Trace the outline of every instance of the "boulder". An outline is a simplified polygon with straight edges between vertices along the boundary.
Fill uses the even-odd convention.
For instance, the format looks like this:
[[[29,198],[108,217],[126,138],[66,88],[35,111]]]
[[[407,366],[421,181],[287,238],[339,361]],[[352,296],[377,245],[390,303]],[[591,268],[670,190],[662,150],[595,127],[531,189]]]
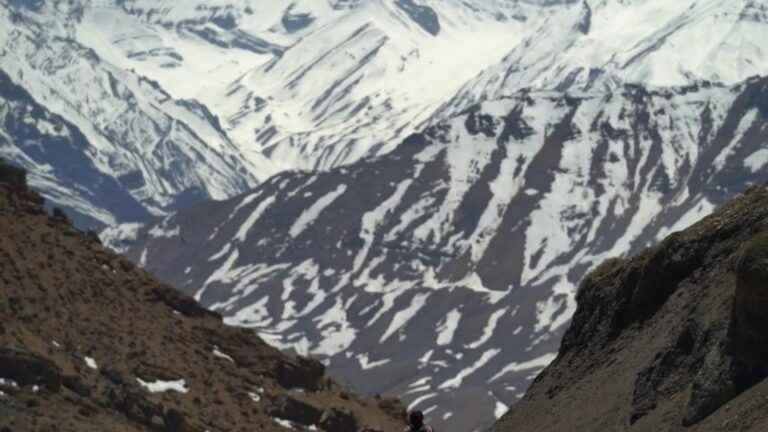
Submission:
[[[55,363],[41,356],[27,352],[11,348],[0,348],[0,370],[2,374],[2,378],[11,379],[21,386],[34,385],[41,385],[53,392],[58,392],[62,384],[61,370]]]
[[[163,419],[165,418],[162,407],[148,400],[140,391],[124,387],[115,387],[108,390],[105,398],[108,406],[122,413],[130,420],[145,425],[152,425],[155,417]]]
[[[91,389],[77,376],[72,375],[62,376],[62,382],[65,388],[80,396],[84,398],[90,397],[91,393]]]
[[[296,357],[289,362],[285,362],[278,364],[275,372],[276,378],[280,385],[287,389],[301,388],[316,392],[322,388],[323,380],[325,373],[325,366],[317,360],[300,357]]]
[[[356,432],[358,429],[358,423],[356,418],[352,412],[347,409],[332,408],[324,411],[319,421],[318,426],[322,429],[329,432]]]
[[[405,421],[407,417],[407,410],[400,400],[396,398],[380,398],[378,401],[378,407],[387,414],[393,418],[400,420]]]
[[[273,406],[267,411],[271,416],[308,426],[316,425],[320,420],[323,413],[318,409],[306,403],[286,395],[281,395],[273,402]]]

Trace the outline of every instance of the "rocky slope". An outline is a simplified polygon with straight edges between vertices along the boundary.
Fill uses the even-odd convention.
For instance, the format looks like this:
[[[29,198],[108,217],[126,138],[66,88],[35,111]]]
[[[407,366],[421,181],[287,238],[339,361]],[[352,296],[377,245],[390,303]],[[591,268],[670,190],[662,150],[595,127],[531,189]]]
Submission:
[[[639,431],[762,431],[768,427],[768,345],[765,310],[768,306],[768,188],[755,186],[689,229],[671,235],[658,245],[630,259],[613,259],[605,262],[585,279],[578,292],[578,308],[555,361],[537,378],[524,398],[491,429],[495,432],[584,430]]]
[[[283,355],[247,330],[224,326],[219,315],[202,309],[196,302],[154,279],[125,259],[106,250],[94,235],[86,235],[74,229],[59,211],[49,216],[42,207],[42,197],[26,188],[23,172],[0,164],[0,430],[17,432],[34,431],[249,431],[322,430],[338,432],[355,432],[366,425],[384,431],[400,429],[403,410],[395,400],[364,400],[355,396],[324,376],[324,367],[316,361]]]
[[[274,346],[323,357],[332,372],[366,392],[400,395],[412,406],[426,410],[442,430],[466,432],[487,424],[521,396],[533,377],[554,357],[575,306],[576,287],[588,270],[609,257],[635,252],[694,222],[751,184],[768,181],[766,143],[768,136],[768,79],[756,79],[731,87],[702,83],[695,86],[656,89],[627,85],[613,91],[567,92],[529,91],[474,106],[462,114],[407,139],[393,153],[322,173],[287,173],[276,176],[251,193],[222,203],[208,203],[175,214],[131,234],[138,240],[132,247],[112,242],[114,231],[104,238],[125,251],[136,262],[223,314],[228,324],[255,328]]]

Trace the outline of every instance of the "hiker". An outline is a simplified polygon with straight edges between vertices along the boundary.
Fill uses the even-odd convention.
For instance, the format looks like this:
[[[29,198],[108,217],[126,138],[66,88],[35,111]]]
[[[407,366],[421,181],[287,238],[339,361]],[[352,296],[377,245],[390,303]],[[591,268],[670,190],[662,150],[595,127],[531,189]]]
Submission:
[[[424,424],[424,414],[420,411],[412,411],[409,416],[409,426],[405,432],[434,432],[433,428],[429,426]]]

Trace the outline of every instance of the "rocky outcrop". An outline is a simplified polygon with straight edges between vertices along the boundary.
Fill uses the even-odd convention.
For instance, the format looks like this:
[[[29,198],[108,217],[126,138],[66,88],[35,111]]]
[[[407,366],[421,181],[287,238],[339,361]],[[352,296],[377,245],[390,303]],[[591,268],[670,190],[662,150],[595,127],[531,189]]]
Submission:
[[[295,398],[283,395],[274,402],[274,406],[268,411],[272,416],[308,426],[317,424],[323,413],[318,409]],[[329,431],[334,429],[325,429]]]
[[[332,408],[323,412],[318,424],[324,429],[330,431],[348,431],[352,432],[358,430],[358,424],[354,415],[348,410]]]
[[[492,431],[535,430],[539,431],[572,430],[689,430],[703,431],[730,430],[759,431],[768,427],[768,381],[768,346],[766,310],[768,303],[768,187],[754,187],[705,219],[684,231],[673,234],[660,244],[630,259],[615,259],[605,262],[584,280],[577,297],[578,308],[555,361],[539,376],[523,400],[498,422]]]
[[[85,432],[108,431],[198,432],[255,430],[269,432],[285,431],[282,421],[290,420],[297,430],[343,431],[343,425],[356,424],[382,430],[396,430],[402,421],[380,408],[374,400],[367,401],[346,392],[326,376],[324,366],[315,360],[286,356],[267,345],[251,331],[224,326],[218,314],[205,311],[193,300],[158,282],[122,257],[116,256],[86,234],[74,229],[66,219],[47,214],[38,195],[26,188],[23,172],[0,163],[0,430],[17,432],[40,431]]]
[[[323,364],[315,360],[301,357],[296,357],[289,361],[283,362],[279,364],[276,370],[276,379],[282,386],[288,389],[297,388],[309,389],[314,391],[318,390],[322,387],[325,370]]]
[[[43,385],[49,390],[53,392],[57,392],[61,389],[62,377],[60,369],[51,361],[43,357],[34,354],[11,348],[0,347],[0,373],[4,379],[9,379],[21,386]]]

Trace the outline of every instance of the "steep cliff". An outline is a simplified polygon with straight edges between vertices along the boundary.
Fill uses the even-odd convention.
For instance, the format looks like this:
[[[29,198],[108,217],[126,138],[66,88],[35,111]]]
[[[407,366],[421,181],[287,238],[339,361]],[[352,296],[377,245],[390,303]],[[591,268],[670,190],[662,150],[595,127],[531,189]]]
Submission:
[[[768,345],[766,312],[768,297],[768,188],[754,187],[689,229],[671,235],[658,245],[630,259],[613,259],[604,263],[584,280],[577,295],[578,308],[555,361],[537,378],[524,398],[494,426],[493,432],[522,431],[605,430],[657,431],[661,430],[722,431],[762,431],[768,426]]]

